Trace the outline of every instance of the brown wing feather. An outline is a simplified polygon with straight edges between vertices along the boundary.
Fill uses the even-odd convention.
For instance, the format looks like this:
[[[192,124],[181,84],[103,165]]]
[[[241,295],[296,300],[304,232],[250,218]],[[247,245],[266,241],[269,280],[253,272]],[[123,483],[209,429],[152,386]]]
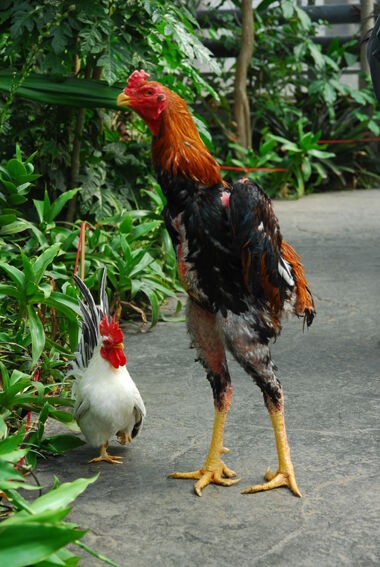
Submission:
[[[305,316],[306,326],[310,326],[316,313],[313,298],[305,276],[304,270],[301,261],[300,257],[290,245],[284,241],[281,242],[281,254],[284,260],[285,260],[290,264],[296,284],[296,295],[297,297],[295,307],[295,311],[298,316]]]

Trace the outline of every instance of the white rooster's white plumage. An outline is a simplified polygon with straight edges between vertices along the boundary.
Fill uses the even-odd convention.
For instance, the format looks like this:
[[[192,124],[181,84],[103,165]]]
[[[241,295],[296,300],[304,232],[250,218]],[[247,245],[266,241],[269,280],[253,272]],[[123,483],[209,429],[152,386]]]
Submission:
[[[108,309],[108,302],[106,294],[106,270],[103,271],[100,294],[100,304],[96,305],[90,292],[81,279],[75,276],[75,280],[84,297],[84,301],[79,300],[83,319],[81,339],[69,372],[76,379],[73,385],[73,395],[76,401],[74,409],[74,416],[88,443],[92,446],[100,448],[100,456],[92,461],[107,461],[113,463],[120,463],[120,457],[112,456],[107,453],[108,442],[116,434],[122,444],[129,442],[139,433],[146,414],[145,406],[138,389],[128,371],[125,364],[116,368],[107,360],[100,353],[104,341],[107,337],[102,336],[100,330],[100,324],[105,314],[110,321]]]

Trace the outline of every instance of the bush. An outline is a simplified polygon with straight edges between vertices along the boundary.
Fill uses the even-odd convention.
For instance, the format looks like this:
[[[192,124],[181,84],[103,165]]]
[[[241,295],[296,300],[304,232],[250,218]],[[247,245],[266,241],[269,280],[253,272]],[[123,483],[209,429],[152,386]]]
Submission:
[[[213,124],[213,135],[218,147],[219,161],[225,165],[247,167],[284,167],[288,172],[261,173],[253,172],[247,174],[261,181],[269,195],[299,196],[306,192],[359,186],[364,187],[377,186],[380,178],[380,166],[376,154],[376,142],[369,143],[367,138],[379,136],[380,130],[380,114],[371,88],[359,90],[341,82],[342,70],[357,61],[359,52],[358,40],[340,46],[337,39],[332,40],[327,50],[323,50],[312,40],[317,34],[319,23],[313,23],[308,16],[296,3],[285,0],[278,2],[263,0],[255,7],[255,48],[249,71],[248,93],[251,107],[253,132],[252,151],[245,153],[234,145],[235,133],[232,113],[234,68],[226,67],[220,77],[217,90],[222,94],[222,105],[207,105],[204,111],[209,123]],[[239,25],[232,17],[218,30],[219,40],[227,44],[240,35]],[[339,144],[319,141],[339,139],[349,143]],[[228,30],[220,39],[220,29]],[[218,33],[211,29],[210,33]]]
[[[75,543],[102,560],[107,560],[78,541],[86,533],[63,520],[69,511],[68,504],[95,479],[81,479],[57,487],[30,503],[19,494],[18,488],[29,490],[34,488],[26,483],[23,474],[36,466],[37,456],[43,454],[62,454],[83,444],[80,438],[71,434],[46,435],[45,426],[49,417],[72,427],[74,422],[70,410],[73,404],[65,377],[66,366],[78,342],[78,316],[80,312],[72,280],[82,234],[80,229],[88,223],[70,224],[57,220],[63,209],[77,193],[78,189],[67,191],[52,202],[46,191],[42,200],[33,199],[33,207],[25,208],[28,196],[39,175],[34,172],[34,154],[25,160],[18,145],[15,156],[0,165],[0,302],[1,312],[0,351],[0,493],[6,518],[0,525],[0,564],[9,567],[37,564],[41,561],[70,566],[76,564],[77,557],[64,547],[69,543]],[[119,316],[124,305],[156,323],[160,314],[160,306],[167,297],[175,298],[180,287],[177,281],[175,255],[160,214],[163,204],[163,195],[158,187],[152,187],[145,198],[153,205],[147,210],[116,210],[114,216],[101,219],[97,225],[88,227],[86,237],[86,254],[83,266],[87,284],[93,288],[98,284],[96,277],[100,267],[107,267],[109,280],[119,300],[113,304]]]

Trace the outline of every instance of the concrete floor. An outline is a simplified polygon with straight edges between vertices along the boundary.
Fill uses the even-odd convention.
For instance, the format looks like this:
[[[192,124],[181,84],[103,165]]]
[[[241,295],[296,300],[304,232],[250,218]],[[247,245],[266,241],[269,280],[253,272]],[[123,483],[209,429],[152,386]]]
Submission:
[[[112,453],[125,456],[123,465],[87,464],[94,451],[84,446],[64,456],[40,461],[37,470],[39,482],[50,487],[55,474],[63,482],[100,473],[99,477],[74,504],[71,519],[90,531],[83,541],[123,567],[230,567],[294,567],[371,566],[380,564],[379,543],[379,467],[376,383],[380,374],[380,342],[379,319],[380,287],[380,190],[311,195],[299,201],[274,203],[284,237],[301,255],[315,297],[318,314],[311,328],[303,333],[301,321],[285,322],[283,333],[273,348],[273,354],[285,392],[288,435],[297,479],[303,498],[297,499],[286,489],[241,496],[240,491],[253,483],[260,482],[267,465],[276,466],[276,456],[272,431],[260,391],[232,360],[230,366],[234,389],[234,398],[226,429],[225,444],[232,450],[225,458],[226,464],[238,472],[241,482],[230,488],[208,486],[201,499],[193,494],[193,481],[167,479],[165,474],[178,470],[193,470],[203,464],[211,433],[213,410],[211,391],[202,369],[194,360],[184,323],[161,323],[149,333],[127,332],[128,367],[145,400],[148,414],[142,434],[128,447],[112,446]],[[103,564],[86,554],[81,564],[86,567]]]

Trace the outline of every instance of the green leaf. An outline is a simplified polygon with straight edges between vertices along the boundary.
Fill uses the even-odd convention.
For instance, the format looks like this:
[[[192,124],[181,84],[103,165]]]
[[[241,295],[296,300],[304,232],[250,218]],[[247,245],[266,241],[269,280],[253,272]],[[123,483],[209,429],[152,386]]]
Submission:
[[[9,173],[13,178],[17,180],[17,179],[26,175],[27,175],[27,172],[22,162],[21,162],[17,159],[12,159],[7,162],[7,163],[6,167]]]
[[[60,249],[60,243],[56,243],[43,252],[36,260],[34,264],[34,278],[36,283],[38,284],[45,272],[47,267],[54,259],[57,255]]]
[[[142,280],[138,279],[131,279],[131,288],[130,292],[131,294],[131,298],[133,298],[138,292],[143,284]]]
[[[82,558],[76,556],[64,547],[55,553],[49,556],[49,559],[38,563],[38,567],[77,567]],[[78,541],[76,541],[75,544],[78,545]]]
[[[116,103],[117,97],[125,85],[113,86],[109,86],[103,81],[79,79],[73,77],[61,78],[57,79],[47,75],[39,75],[30,73],[23,81],[21,86],[17,87],[17,95],[38,101],[40,103],[69,106],[93,108],[100,107],[116,109],[120,110]],[[12,70],[0,70],[0,90],[10,91],[19,79]]]
[[[318,175],[322,178],[326,178],[327,176],[325,167],[319,162],[315,162],[313,165],[313,168],[317,171]]]
[[[332,105],[336,101],[337,95],[335,90],[329,82],[325,83],[323,87],[323,92],[324,100],[325,100],[327,104]]]
[[[20,472],[15,469],[13,465],[3,460],[6,457],[1,457],[0,462],[0,482],[3,482],[5,480],[14,480],[16,479],[23,482],[25,480],[23,476]],[[24,455],[20,455],[22,456],[18,458],[20,458]],[[27,452],[25,449],[25,453]]]
[[[139,225],[132,230],[128,238],[129,242],[132,242],[140,238],[141,238],[147,234],[151,233],[159,227],[162,222],[163,221],[155,221],[151,222],[146,222]]]
[[[145,294],[149,300],[152,312],[152,320],[151,322],[152,326],[156,324],[158,320],[159,314],[159,302],[156,294],[145,282],[144,284],[141,288],[141,292]]]
[[[61,434],[54,436],[48,437],[43,440],[40,445],[41,449],[48,451],[54,454],[63,454],[66,452],[74,449],[85,444],[78,436]]]
[[[68,506],[73,501],[92,483],[96,481],[99,475],[97,475],[90,478],[80,478],[68,483],[63,483],[49,492],[41,496],[34,501],[30,505],[31,510],[36,514],[43,512],[52,508],[57,509]]]
[[[27,296],[31,296],[38,292],[38,288],[36,284],[33,266],[33,260],[29,258],[21,249],[21,253],[20,253],[23,266],[23,272],[25,279],[24,289]]]
[[[305,30],[308,30],[311,24],[311,22],[310,18],[305,11],[301,8],[295,5],[294,8],[297,15],[302,26]]]
[[[72,414],[65,411],[59,410],[54,409],[51,405],[49,408],[49,415],[53,418],[63,423],[70,423],[73,419],[73,418]]]
[[[293,15],[294,11],[294,7],[293,2],[290,1],[292,0],[284,0],[281,2],[281,6],[283,13],[285,19],[290,19]]]
[[[23,272],[17,268],[9,264],[4,263],[0,261],[0,268],[4,270],[10,277],[15,284],[16,284],[17,288],[21,290],[24,288],[25,284],[25,276]]]
[[[310,161],[307,157],[304,157],[302,165],[302,172],[303,170],[304,179],[307,180],[310,178],[312,171],[312,169]]]
[[[69,528],[61,526],[47,525],[35,523],[23,523],[21,530],[19,525],[7,525],[7,519],[0,525],[0,537],[2,541],[0,549],[0,564],[9,567],[26,567],[37,563],[48,558],[54,552],[71,542],[73,542],[85,535],[86,531]]]
[[[335,155],[334,153],[316,149],[310,149],[308,153],[314,157],[315,157],[322,160],[335,157]]]
[[[304,179],[301,170],[298,168],[294,170],[294,175],[296,179],[297,183],[296,188],[297,194],[300,198],[304,193]]]
[[[40,223],[42,223],[44,219],[45,202],[44,201],[36,200],[34,198],[33,202],[39,218]]]
[[[16,214],[1,214],[0,217],[0,227],[11,224],[17,220]]]
[[[378,123],[373,120],[369,120],[367,124],[367,125],[369,129],[375,136],[379,136],[380,134],[380,127]]]
[[[9,285],[4,284],[0,284],[0,297],[12,297],[18,300],[19,301],[21,301],[23,297],[23,292],[20,292],[16,287]]]
[[[1,228],[0,232],[0,236],[7,236],[21,232],[22,232],[28,229],[31,229],[32,225],[32,224],[27,221],[18,219],[20,220],[16,221],[6,225]]]
[[[309,50],[312,56],[317,67],[321,69],[325,66],[325,60],[323,55],[321,52],[320,47],[316,45],[311,41],[310,41],[308,45]]]
[[[0,439],[2,439],[7,436],[8,432],[8,428],[7,423],[6,423],[4,418],[9,416],[6,414],[4,410],[6,408],[2,408],[2,416],[0,416]],[[2,374],[2,377],[4,381],[4,374]]]
[[[13,206],[17,206],[27,202],[27,199],[21,195],[17,194],[13,195],[9,195],[8,198],[8,203]]]
[[[50,296],[50,297],[46,299],[45,303],[61,312],[65,315],[72,321],[76,321],[78,316],[81,314],[79,305],[76,299],[72,298],[67,295],[57,291],[53,291]]]
[[[53,524],[53,523],[57,524],[61,523],[64,518],[69,514],[71,508],[59,508],[57,509],[53,508],[37,514],[34,514],[32,510],[29,505],[28,510],[23,510],[18,513],[10,518],[7,523],[9,525],[22,525],[26,522],[35,524],[48,523]],[[72,525],[66,524],[66,527],[73,527]]]
[[[50,223],[56,218],[68,201],[70,201],[78,192],[81,188],[74,188],[63,193],[53,202],[47,215],[45,215],[45,221]]]
[[[136,263],[130,271],[129,273],[129,277],[132,277],[139,273],[140,273],[144,272],[145,268],[154,261],[153,257],[147,252],[142,255],[142,256],[140,260]]]
[[[38,360],[41,355],[45,345],[45,335],[42,323],[37,313],[32,305],[27,305],[28,322],[31,335],[32,347],[32,363],[36,364]]]
[[[24,440],[24,436],[25,432],[21,429],[17,434],[12,435],[5,439],[0,442],[0,458],[6,461],[13,462],[17,462],[27,451],[23,449],[19,449],[19,445]]]
[[[133,223],[132,218],[128,215],[127,214],[121,223],[120,223],[119,227],[120,233],[125,234],[129,234],[133,228]]]

